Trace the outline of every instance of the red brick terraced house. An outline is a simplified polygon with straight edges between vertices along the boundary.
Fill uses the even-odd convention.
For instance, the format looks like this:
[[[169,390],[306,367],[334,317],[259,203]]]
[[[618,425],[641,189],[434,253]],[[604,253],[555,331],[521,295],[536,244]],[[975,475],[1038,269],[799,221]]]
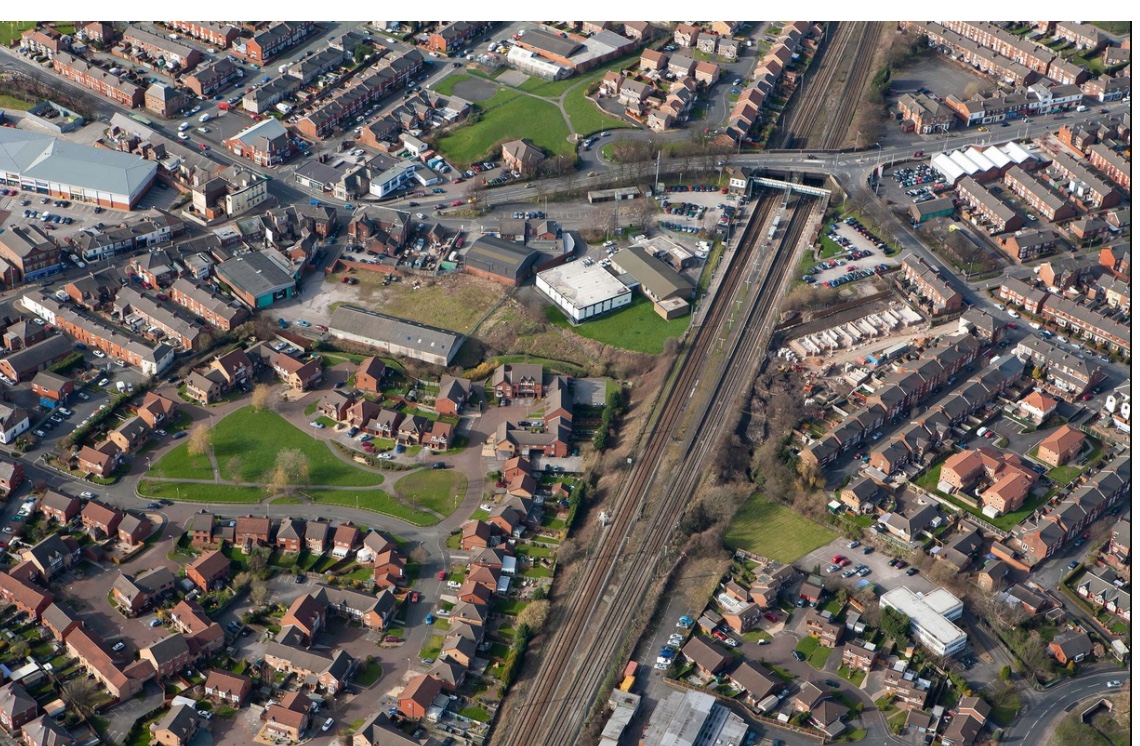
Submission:
[[[96,536],[110,537],[116,535],[117,529],[124,516],[122,512],[95,500],[90,500],[83,509],[81,513],[82,524],[86,530]]]
[[[137,108],[143,105],[145,98],[145,89],[138,85],[122,80],[106,71],[70,54],[60,53],[52,61],[54,70],[63,77],[129,108]]]

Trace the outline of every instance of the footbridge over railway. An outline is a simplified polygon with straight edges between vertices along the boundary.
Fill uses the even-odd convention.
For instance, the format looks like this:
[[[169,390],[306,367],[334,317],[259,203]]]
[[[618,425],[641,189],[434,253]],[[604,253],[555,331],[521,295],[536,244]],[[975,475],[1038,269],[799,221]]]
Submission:
[[[789,191],[809,196],[821,198],[830,198],[831,192],[827,189],[791,182],[764,177],[752,177],[752,181],[759,186],[785,191]]]

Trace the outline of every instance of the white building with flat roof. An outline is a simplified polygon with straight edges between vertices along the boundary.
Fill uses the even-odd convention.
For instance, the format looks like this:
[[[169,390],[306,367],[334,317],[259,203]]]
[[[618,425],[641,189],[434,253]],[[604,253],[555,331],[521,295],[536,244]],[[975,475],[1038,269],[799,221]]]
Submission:
[[[899,587],[885,593],[880,598],[881,605],[907,615],[911,621],[911,627],[919,643],[935,654],[942,657],[955,655],[966,647],[967,635],[952,621],[963,615],[962,601],[944,589],[939,588],[927,594],[916,593],[905,587]]]
[[[587,264],[583,261],[573,261],[541,272],[536,277],[537,288],[553,301],[564,314],[575,322],[580,322],[597,315],[630,305],[633,291],[598,263]]]
[[[748,734],[748,725],[740,716],[717,702],[715,697],[703,691],[674,691],[666,702],[654,709],[640,742],[668,746],[743,746]]]

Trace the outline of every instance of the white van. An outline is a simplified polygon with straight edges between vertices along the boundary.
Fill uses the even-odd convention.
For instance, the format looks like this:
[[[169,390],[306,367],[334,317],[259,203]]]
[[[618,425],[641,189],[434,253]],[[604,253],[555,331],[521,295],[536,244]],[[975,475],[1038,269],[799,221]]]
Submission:
[[[1082,104],[1083,105],[1079,105],[1076,109],[1077,112],[1085,112],[1089,111],[1087,106]]]
[[[178,130],[180,132],[184,132],[189,129],[192,125],[188,122],[184,122],[179,125]]]
[[[204,123],[211,119],[211,115],[208,113],[204,113],[199,116],[199,122]]]

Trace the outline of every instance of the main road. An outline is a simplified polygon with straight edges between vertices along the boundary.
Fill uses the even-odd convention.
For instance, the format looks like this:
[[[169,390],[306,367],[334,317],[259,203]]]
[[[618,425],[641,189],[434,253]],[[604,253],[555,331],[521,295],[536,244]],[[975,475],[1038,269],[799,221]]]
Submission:
[[[1032,701],[1024,706],[1016,721],[1003,732],[1002,743],[1019,743],[1028,746],[1043,746],[1054,731],[1060,719],[1084,705],[1091,705],[1099,697],[1121,693],[1121,689],[1108,687],[1109,682],[1130,682],[1131,671],[1111,670],[1081,676],[1067,681],[1041,693],[1025,693],[1025,697],[1031,697]]]

